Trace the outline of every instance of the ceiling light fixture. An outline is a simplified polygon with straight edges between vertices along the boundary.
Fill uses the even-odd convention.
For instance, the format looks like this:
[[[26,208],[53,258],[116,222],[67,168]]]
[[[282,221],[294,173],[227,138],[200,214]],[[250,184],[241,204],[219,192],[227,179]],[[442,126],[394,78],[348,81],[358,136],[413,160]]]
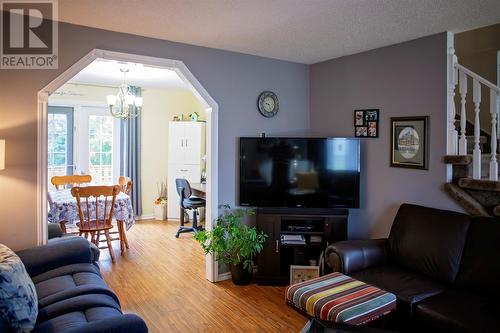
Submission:
[[[107,101],[111,115],[116,118],[123,119],[134,118],[139,116],[142,106],[143,101],[142,97],[135,96],[132,91],[132,87],[126,83],[126,74],[130,71],[127,69],[119,69],[123,74],[123,83],[119,86],[117,95],[107,95]]]

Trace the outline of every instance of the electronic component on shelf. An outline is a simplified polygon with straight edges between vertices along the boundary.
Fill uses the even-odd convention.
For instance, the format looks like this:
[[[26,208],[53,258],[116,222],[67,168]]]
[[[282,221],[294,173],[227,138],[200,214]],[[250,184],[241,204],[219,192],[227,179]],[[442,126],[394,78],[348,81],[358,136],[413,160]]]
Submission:
[[[291,225],[287,227],[288,231],[301,232],[309,232],[313,230],[314,229],[310,226],[304,225]]]
[[[323,237],[319,235],[311,235],[310,238],[310,243],[322,243],[323,239]]]
[[[281,237],[281,243],[287,245],[305,245],[306,243],[304,236],[305,235],[296,235],[282,234]]]

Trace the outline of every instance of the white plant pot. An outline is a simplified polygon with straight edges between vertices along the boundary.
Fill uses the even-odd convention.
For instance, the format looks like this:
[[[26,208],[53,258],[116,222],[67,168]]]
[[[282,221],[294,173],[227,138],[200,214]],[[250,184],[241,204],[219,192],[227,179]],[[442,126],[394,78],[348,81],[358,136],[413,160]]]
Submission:
[[[167,205],[165,204],[154,204],[154,219],[160,221],[167,220]]]

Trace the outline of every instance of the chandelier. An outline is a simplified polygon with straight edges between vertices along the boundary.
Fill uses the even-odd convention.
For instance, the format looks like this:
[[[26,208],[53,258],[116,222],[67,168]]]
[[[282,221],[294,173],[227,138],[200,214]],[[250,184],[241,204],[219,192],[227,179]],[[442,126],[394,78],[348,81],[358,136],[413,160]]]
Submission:
[[[123,119],[133,118],[137,117],[140,113],[142,106],[142,97],[137,97],[132,91],[132,87],[126,83],[126,74],[130,71],[127,69],[119,69],[123,74],[123,83],[119,86],[117,95],[107,95],[107,102],[111,115],[116,118]]]

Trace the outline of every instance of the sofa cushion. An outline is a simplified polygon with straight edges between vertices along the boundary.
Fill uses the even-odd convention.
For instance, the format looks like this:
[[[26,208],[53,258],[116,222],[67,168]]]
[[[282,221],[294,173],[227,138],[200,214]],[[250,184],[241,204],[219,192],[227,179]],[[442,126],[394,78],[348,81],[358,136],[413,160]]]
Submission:
[[[40,282],[35,285],[37,292],[39,300],[59,292],[70,289],[87,284],[93,285],[101,287],[106,287],[105,283],[100,276],[93,273],[85,272],[80,272],[73,274],[60,276],[56,277]]]
[[[484,332],[498,332],[500,328],[500,304],[478,294],[465,291],[455,290],[449,290],[443,293],[425,300],[420,303],[416,306],[415,313],[417,319],[423,323],[428,331],[445,332],[461,333]]]
[[[352,277],[380,288],[396,295],[397,299],[398,309],[411,313],[414,304],[426,298],[440,293],[448,288],[444,285],[421,274],[410,271],[406,269],[392,266],[379,266],[367,269],[351,274]]]
[[[91,308],[98,307],[109,307],[121,311],[120,307],[115,298],[108,295],[96,294],[87,294],[73,297],[59,301],[43,307],[39,307],[39,314],[37,320],[37,324],[68,313],[85,311]]]
[[[88,294],[103,294],[113,297],[118,304],[118,299],[102,278],[94,265],[90,264],[76,264],[61,267],[47,272],[33,278],[36,282],[35,285],[38,295],[39,308],[76,296]]]
[[[390,258],[394,263],[405,267],[433,278],[449,282],[454,282],[458,271],[470,221],[470,217],[464,214],[448,211],[407,204],[402,204],[394,221],[389,238]]]
[[[92,255],[90,242],[82,237],[72,237],[68,240],[59,242],[49,242],[49,244],[18,251],[16,253],[21,259],[26,268],[27,271],[30,276],[35,276],[62,266],[80,263],[92,263]]]
[[[500,297],[500,291],[498,285],[500,278],[500,264],[498,263],[500,251],[500,223],[499,219],[482,217],[474,219],[470,226],[465,247],[456,281],[456,287],[460,289],[465,289],[481,293],[485,295]]]
[[[62,243],[65,242],[72,242],[75,238],[79,238],[81,239],[83,237],[72,235],[74,234],[64,234],[60,237],[52,238],[48,240],[48,244]],[[90,242],[89,243],[89,244],[91,252],[91,259],[94,263],[95,262],[99,261],[100,253],[100,251],[98,247],[94,244]],[[51,224],[50,222],[49,225]]]
[[[77,324],[73,322],[73,325],[67,322],[72,319],[66,317],[65,323],[74,327],[63,331],[66,333],[120,333],[124,332],[129,333],[147,333],[148,329],[144,321],[136,315],[132,314],[125,314],[116,317],[112,310],[107,313],[105,318],[94,320],[89,320],[88,315],[89,311],[85,312],[85,315],[88,321],[82,325]],[[40,330],[38,325],[32,333],[52,333],[61,332],[56,325],[59,323],[49,320],[46,325],[44,322],[40,326]],[[101,310],[97,309],[101,315],[102,314]]]
[[[61,276],[78,273],[83,272],[87,272],[92,273],[96,275],[101,276],[99,269],[95,265],[87,263],[80,263],[78,264],[73,264],[62,266],[32,277],[33,282],[36,284],[46,280]]]
[[[69,312],[42,322],[37,325],[33,331],[33,333],[50,333],[61,332],[86,326],[90,323],[98,320],[102,320],[113,319],[111,318],[122,316],[121,312],[115,308],[107,307],[95,307],[82,311]]]
[[[20,332],[24,332],[33,329],[38,313],[38,305],[36,291],[32,281],[26,270],[24,265],[20,259],[14,252],[4,245],[0,243],[0,320],[5,321],[13,329]]]

